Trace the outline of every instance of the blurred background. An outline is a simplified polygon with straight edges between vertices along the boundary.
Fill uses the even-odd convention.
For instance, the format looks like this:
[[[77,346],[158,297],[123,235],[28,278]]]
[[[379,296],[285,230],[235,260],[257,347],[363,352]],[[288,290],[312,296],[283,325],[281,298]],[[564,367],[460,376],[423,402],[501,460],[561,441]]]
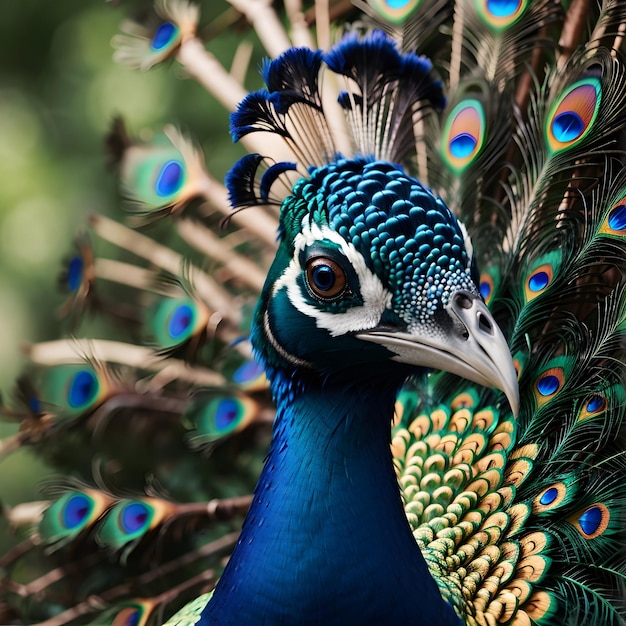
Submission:
[[[63,259],[71,251],[73,237],[81,228],[89,211],[123,217],[123,211],[118,195],[115,172],[108,168],[103,139],[114,116],[122,115],[130,132],[136,134],[146,127],[159,131],[165,123],[173,122],[185,131],[190,131],[204,149],[210,171],[220,178],[241,152],[229,140],[227,115],[194,81],[185,79],[175,62],[142,74],[113,63],[110,41],[125,17],[151,6],[151,2],[113,4],[102,1],[68,0],[58,3],[47,0],[24,0],[3,3],[0,24],[0,221],[0,389],[4,400],[12,395],[15,379],[25,364],[19,347],[25,342],[47,340],[59,335],[58,309],[64,298],[57,287]],[[0,503],[7,506],[39,496],[36,487],[47,471],[25,448],[0,459]],[[227,35],[219,37],[219,46],[211,45],[211,51],[227,65],[242,34],[226,20]],[[212,0],[203,4],[201,22],[205,26],[229,8],[225,1]],[[15,425],[0,421],[0,440],[17,431]],[[0,525],[0,553],[6,546],[7,536]]]

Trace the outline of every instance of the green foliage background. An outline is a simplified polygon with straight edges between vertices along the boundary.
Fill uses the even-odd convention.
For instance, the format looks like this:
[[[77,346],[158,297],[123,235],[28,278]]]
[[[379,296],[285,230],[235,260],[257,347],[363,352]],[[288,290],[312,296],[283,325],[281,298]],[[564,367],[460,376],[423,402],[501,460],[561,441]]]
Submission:
[[[114,171],[107,169],[103,138],[114,115],[123,115],[131,134],[148,127],[157,131],[171,121],[192,134],[204,148],[209,170],[220,178],[240,152],[229,140],[227,114],[194,81],[185,79],[179,66],[173,63],[142,74],[113,63],[110,41],[126,16],[149,7],[150,3],[123,3],[119,6],[86,0],[22,0],[2,3],[0,26],[0,234],[0,386],[4,398],[12,394],[13,381],[25,364],[19,348],[24,342],[51,339],[59,335],[58,308],[63,299],[56,285],[63,258],[70,252],[73,238],[90,211],[123,217]],[[27,450],[20,450],[0,460],[0,503],[9,506],[38,496],[37,484],[46,474],[46,468]],[[229,28],[210,44],[211,51],[227,65],[243,32]],[[228,9],[227,2],[212,0],[202,7],[201,26]],[[0,439],[15,433],[17,425],[0,422]],[[7,546],[6,524],[0,521],[0,551]]]

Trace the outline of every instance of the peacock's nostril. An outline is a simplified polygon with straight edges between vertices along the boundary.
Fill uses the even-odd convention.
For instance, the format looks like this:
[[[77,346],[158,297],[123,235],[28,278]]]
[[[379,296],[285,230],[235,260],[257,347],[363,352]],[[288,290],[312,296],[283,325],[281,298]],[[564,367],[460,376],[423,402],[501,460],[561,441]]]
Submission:
[[[468,310],[472,308],[473,304],[473,299],[465,292],[457,292],[454,297],[455,301],[455,304],[461,308]]]
[[[494,331],[492,322],[484,315],[479,311],[477,316],[478,318],[479,329],[484,332],[488,334],[493,335]]]

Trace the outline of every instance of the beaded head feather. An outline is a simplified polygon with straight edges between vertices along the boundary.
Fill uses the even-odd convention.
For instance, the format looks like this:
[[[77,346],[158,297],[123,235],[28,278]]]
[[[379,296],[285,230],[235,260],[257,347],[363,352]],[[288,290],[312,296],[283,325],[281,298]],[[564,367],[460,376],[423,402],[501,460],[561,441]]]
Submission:
[[[267,89],[249,94],[231,117],[232,135],[237,140],[253,132],[268,131],[280,136],[295,155],[295,161],[277,161],[255,154],[244,157],[231,170],[226,181],[234,207],[262,204],[280,204],[280,247],[261,298],[251,339],[259,357],[270,370],[281,363],[329,374],[350,365],[352,375],[388,354],[395,362],[450,369],[481,384],[501,386],[516,405],[515,375],[509,361],[505,341],[479,296],[471,243],[463,226],[442,201],[401,166],[415,154],[416,126],[430,110],[441,110],[445,102],[440,81],[433,74],[431,62],[413,53],[399,53],[394,41],[378,30],[361,38],[352,32],[327,53],[294,48],[262,67]],[[336,132],[320,89],[326,72],[332,72],[346,83],[337,97],[352,137],[351,156],[342,156],[335,140]],[[468,362],[460,363],[450,354],[465,345]],[[398,367],[397,377],[407,376],[407,370]],[[416,341],[420,346],[418,358],[413,352]]]

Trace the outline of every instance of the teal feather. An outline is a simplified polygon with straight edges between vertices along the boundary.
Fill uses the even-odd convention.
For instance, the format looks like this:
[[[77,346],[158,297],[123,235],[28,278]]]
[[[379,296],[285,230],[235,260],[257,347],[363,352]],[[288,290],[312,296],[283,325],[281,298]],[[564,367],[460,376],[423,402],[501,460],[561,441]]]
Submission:
[[[529,626],[626,625],[626,508],[624,459],[626,294],[626,128],[623,45],[626,12],[620,2],[606,0],[601,8],[578,2],[466,2],[358,0],[353,8],[334,7],[332,29],[320,1],[310,13],[291,3],[284,16],[263,3],[236,3],[274,59],[260,64],[267,87],[246,95],[238,62],[229,73],[199,41],[198,9],[184,0],[158,1],[154,20],[124,26],[125,35],[115,38],[116,59],[141,70],[175,59],[231,111],[231,134],[251,152],[232,167],[223,186],[211,173],[198,146],[171,127],[135,139],[117,119],[107,140],[131,217],[129,227],[95,214],[62,273],[63,317],[75,337],[28,346],[34,373],[21,381],[19,405],[2,407],[2,415],[21,423],[20,435],[0,446],[0,454],[25,445],[58,471],[84,480],[63,491],[39,519],[39,507],[5,509],[12,526],[30,538],[0,560],[8,595],[0,606],[10,623],[143,625],[381,623]],[[227,23],[241,22],[233,8],[202,32],[214,35]],[[100,339],[91,339],[88,313],[98,319]]]
[[[150,623],[149,621],[152,615],[156,612],[154,603],[148,600],[139,599],[122,603],[115,608],[100,615],[98,619],[92,622],[93,626],[98,626],[104,624],[109,624],[112,626],[145,626]]]
[[[45,405],[53,407],[55,414],[62,418],[73,418],[91,411],[99,406],[110,395],[113,385],[112,381],[105,368],[87,363],[83,365],[61,365],[53,367],[42,372],[38,400]]]
[[[111,498],[99,491],[90,489],[65,491],[44,513],[39,525],[39,534],[46,543],[52,544],[56,548],[63,546],[91,527],[104,515],[111,503]]]
[[[163,134],[155,136],[150,142],[133,141],[127,134],[122,120],[116,119],[107,138],[107,145],[113,161],[119,166],[121,187],[131,206],[136,207],[137,212],[147,217],[153,214],[159,215],[165,212],[179,212],[192,200],[200,195],[206,176],[202,155],[191,143],[172,127],[168,127]]]

